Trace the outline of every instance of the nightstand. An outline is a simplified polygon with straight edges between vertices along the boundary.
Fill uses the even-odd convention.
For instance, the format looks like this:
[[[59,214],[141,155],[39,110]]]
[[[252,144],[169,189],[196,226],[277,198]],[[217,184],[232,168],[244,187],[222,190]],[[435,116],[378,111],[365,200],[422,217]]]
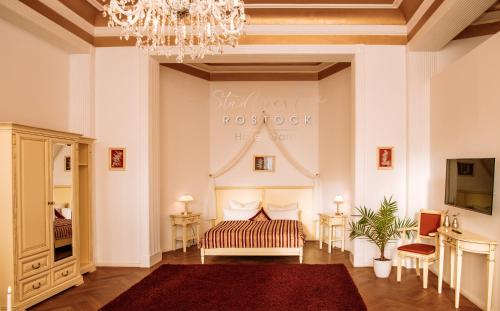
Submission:
[[[183,252],[186,252],[186,249],[188,241],[194,240],[198,246],[199,240],[199,230],[200,220],[201,214],[192,213],[186,215],[182,214],[178,214],[170,215],[172,230],[172,235],[173,249],[176,249],[176,240],[182,240],[183,244]],[[182,227],[182,238],[177,238],[177,233],[176,226]],[[188,227],[192,227],[196,233],[194,235],[188,236]]]
[[[328,228],[328,241],[327,239],[328,247],[328,253],[331,253],[332,243],[334,248],[336,242],[341,242],[341,251],[344,252],[345,242],[345,230],[347,219],[347,215],[339,215],[324,213],[319,213],[320,221],[320,231],[319,248],[322,249],[324,237],[324,231],[325,227]],[[339,235],[337,235],[337,231],[339,231]]]

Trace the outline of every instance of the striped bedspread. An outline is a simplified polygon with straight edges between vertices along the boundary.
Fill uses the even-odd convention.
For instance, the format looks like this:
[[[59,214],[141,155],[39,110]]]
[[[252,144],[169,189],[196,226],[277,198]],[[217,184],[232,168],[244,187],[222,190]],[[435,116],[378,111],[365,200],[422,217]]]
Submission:
[[[213,228],[206,232],[201,242],[203,247],[208,249],[213,248],[296,248],[304,246],[305,236],[301,221],[291,220],[247,221],[223,221]]]
[[[72,237],[72,220],[70,219],[60,219],[56,218],[55,220],[54,218],[54,236],[56,240],[58,240],[67,239]]]

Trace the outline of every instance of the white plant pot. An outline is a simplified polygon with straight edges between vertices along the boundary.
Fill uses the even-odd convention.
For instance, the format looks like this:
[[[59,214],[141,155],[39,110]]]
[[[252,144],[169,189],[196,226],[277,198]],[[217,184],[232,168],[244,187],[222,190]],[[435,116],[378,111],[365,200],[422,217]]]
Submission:
[[[392,260],[385,260],[385,261],[374,259],[373,263],[375,275],[379,278],[388,278],[390,274],[392,267]]]

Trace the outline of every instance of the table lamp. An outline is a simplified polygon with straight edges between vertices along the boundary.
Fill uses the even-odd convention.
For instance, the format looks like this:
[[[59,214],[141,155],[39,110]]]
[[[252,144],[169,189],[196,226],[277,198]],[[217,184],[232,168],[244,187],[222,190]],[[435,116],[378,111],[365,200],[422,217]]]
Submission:
[[[336,203],[337,207],[337,209],[335,214],[338,215],[342,215],[342,212],[340,212],[340,207],[339,209],[340,204],[344,203],[344,198],[340,195],[336,195],[334,198],[333,202]]]
[[[186,215],[190,214],[190,212],[188,210],[188,203],[194,200],[194,198],[190,195],[184,195],[179,198],[179,201],[184,203],[184,209],[185,209],[183,213],[181,214]]]

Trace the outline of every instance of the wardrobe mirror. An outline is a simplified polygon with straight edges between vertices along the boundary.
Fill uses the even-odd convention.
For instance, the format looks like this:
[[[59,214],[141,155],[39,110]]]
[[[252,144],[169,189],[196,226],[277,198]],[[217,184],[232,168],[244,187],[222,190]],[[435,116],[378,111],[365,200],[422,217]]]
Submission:
[[[57,261],[72,256],[73,252],[73,214],[74,208],[73,203],[73,154],[72,152],[73,148],[72,144],[58,143],[52,144],[52,161],[53,179],[52,183],[53,187],[53,199],[51,203],[53,210],[54,250],[54,260]]]

